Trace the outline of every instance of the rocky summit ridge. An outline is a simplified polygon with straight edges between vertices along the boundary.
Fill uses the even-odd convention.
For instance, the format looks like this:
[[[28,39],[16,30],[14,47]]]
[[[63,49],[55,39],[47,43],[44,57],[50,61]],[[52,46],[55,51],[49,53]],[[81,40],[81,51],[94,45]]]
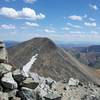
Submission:
[[[51,40],[47,38],[43,38],[37,37],[24,42],[20,43],[17,45],[13,47],[6,49],[8,50],[9,62],[10,63],[15,67],[12,67],[16,69],[20,68],[23,69],[23,66],[28,66],[26,65],[31,64],[30,68],[28,67],[32,73],[33,72],[38,73],[40,75],[46,77],[50,77],[55,80],[57,81],[66,79],[67,83],[70,77],[74,77],[74,78],[78,79],[83,82],[90,82],[90,81],[95,83],[96,84],[100,85],[100,79],[97,75],[92,68],[90,68],[84,64],[81,63],[74,57],[68,52],[67,52],[63,49],[59,47]],[[36,57],[34,58],[36,59],[33,63],[34,57],[36,55],[38,56]]]
[[[8,57],[5,46],[3,45],[1,49],[0,47],[0,53],[5,52],[0,58],[0,100],[100,100],[100,89],[99,85],[95,85],[97,84],[87,82],[87,84],[86,84],[82,82],[78,79],[72,78],[74,77],[69,78],[68,82],[64,81],[66,80],[56,81],[50,77],[44,77],[39,75],[35,72],[30,72],[30,70],[29,70],[32,65],[33,64],[34,64],[38,56],[38,54],[33,55],[29,62],[25,64],[24,64],[23,68],[19,68],[13,69],[13,65],[12,67],[8,62],[7,56]]]

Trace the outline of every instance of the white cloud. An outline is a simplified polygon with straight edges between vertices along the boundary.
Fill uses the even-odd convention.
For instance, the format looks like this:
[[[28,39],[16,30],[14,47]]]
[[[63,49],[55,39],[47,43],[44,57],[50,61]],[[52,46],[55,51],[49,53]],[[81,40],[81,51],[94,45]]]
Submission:
[[[68,27],[64,27],[61,29],[66,31],[71,29]]]
[[[33,3],[37,0],[24,0],[25,3]]]
[[[25,25],[32,27],[39,27],[39,24],[35,23],[27,22],[25,22]]]
[[[15,25],[9,24],[2,24],[1,26],[0,24],[0,29],[16,29]]]
[[[93,18],[89,18],[89,20],[94,22],[96,20]]]
[[[98,32],[96,31],[91,31],[91,34],[98,34]]]
[[[1,15],[11,18],[15,18],[19,17],[18,13],[15,9],[11,8],[3,7],[0,9],[0,15]]]
[[[37,1],[38,0],[22,0],[26,3],[33,3]],[[6,2],[12,2],[17,0],[3,0]]]
[[[97,20],[91,17],[88,17],[88,15],[86,13],[83,17],[83,18],[92,22],[95,22]]]
[[[98,7],[96,5],[90,4],[89,3],[90,8],[92,8],[94,10],[98,10]]]
[[[20,11],[16,11],[16,10],[12,8],[2,7],[0,10],[0,15],[11,18],[20,19],[34,20],[38,20],[46,18],[45,17],[45,15],[41,13],[40,14],[36,14],[35,10],[30,8],[24,7],[26,8],[24,8]]]
[[[66,24],[69,26],[75,28],[82,28],[80,26],[69,23]]]
[[[82,32],[82,34],[86,32],[76,31],[70,31],[71,34],[81,34]]]
[[[74,15],[67,17],[72,20],[82,21],[82,17],[81,16]]]
[[[97,27],[96,22],[90,22],[92,23],[86,22],[83,24],[86,26],[92,27],[96,27],[96,25]]]
[[[50,33],[54,33],[55,31],[56,30],[48,29],[47,28],[43,30],[45,31],[43,32]]]

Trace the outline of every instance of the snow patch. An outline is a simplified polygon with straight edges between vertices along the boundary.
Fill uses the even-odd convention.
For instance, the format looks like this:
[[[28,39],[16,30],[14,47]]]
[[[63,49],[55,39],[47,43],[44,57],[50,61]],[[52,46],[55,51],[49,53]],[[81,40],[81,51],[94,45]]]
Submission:
[[[23,74],[27,77],[30,76],[28,74],[31,67],[34,62],[36,61],[38,54],[35,54],[26,65],[23,66],[23,71],[22,69]]]

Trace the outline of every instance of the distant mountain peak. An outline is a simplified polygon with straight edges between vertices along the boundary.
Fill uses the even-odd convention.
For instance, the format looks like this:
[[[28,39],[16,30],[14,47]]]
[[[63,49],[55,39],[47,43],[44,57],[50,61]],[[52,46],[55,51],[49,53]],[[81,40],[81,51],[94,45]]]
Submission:
[[[9,59],[10,59],[9,62],[17,68],[21,68],[25,65],[30,61],[30,58],[36,54],[38,54],[37,60],[33,63],[30,69],[30,71],[38,73],[40,75],[48,77],[48,76],[56,80],[61,80],[65,79],[67,80],[71,77],[77,78],[78,79],[82,81],[93,81],[97,83],[99,83],[99,81],[96,77],[91,70],[91,69],[77,61],[77,59],[72,56],[72,55],[60,48],[58,48],[56,44],[51,40],[47,38],[43,38],[37,37],[39,38],[34,38],[30,40],[23,42],[15,46],[8,49]],[[96,79],[97,81],[94,80]]]
[[[51,49],[56,49],[57,46],[56,45],[52,40],[46,37],[38,37],[34,38],[28,41],[33,41],[31,42],[35,43],[33,42],[38,43],[37,45],[41,44],[42,47],[43,45]]]

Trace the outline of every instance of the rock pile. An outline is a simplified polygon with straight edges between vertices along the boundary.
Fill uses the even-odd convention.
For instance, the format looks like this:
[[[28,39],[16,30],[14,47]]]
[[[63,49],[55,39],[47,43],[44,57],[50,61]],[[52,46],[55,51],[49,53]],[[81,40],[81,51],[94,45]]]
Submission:
[[[0,52],[1,53],[3,52],[3,56],[3,58],[0,53],[0,99],[1,100],[100,100],[100,88],[95,85],[90,83],[86,84],[81,83],[78,79],[70,78],[69,81],[64,83],[60,81],[58,82],[49,77],[46,78],[42,76],[40,76],[36,73],[28,72],[28,73],[27,77],[23,72],[23,69],[20,69],[12,70],[12,66],[8,64],[7,53],[5,53],[4,52],[6,52],[6,50],[3,46],[3,49],[4,51]]]

